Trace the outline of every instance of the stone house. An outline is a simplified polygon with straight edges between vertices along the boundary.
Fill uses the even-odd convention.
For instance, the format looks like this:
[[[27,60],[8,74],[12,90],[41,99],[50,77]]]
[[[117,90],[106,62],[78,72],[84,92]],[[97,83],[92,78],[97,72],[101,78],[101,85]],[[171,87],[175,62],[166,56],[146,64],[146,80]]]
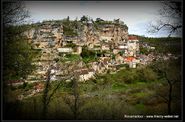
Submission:
[[[136,68],[136,62],[129,62],[129,68]]]
[[[82,52],[82,47],[80,46],[78,46],[76,50],[76,53],[80,55]]]
[[[40,92],[44,90],[44,83],[36,83],[36,86],[35,84],[34,89],[36,93]]]
[[[98,72],[99,73],[103,73],[106,69],[103,62],[99,62],[98,67],[97,73]]]
[[[98,62],[93,62],[89,63],[89,64],[95,72],[97,71],[99,67],[98,66]]]
[[[84,82],[87,80],[89,80],[89,79],[94,77],[95,71],[92,69],[84,69],[86,70],[81,70],[77,72],[76,72],[78,76],[79,80],[79,81]]]
[[[113,52],[114,54],[118,54],[120,51],[120,49],[116,48],[112,50],[114,51]]]
[[[101,50],[106,51],[106,50],[110,50],[110,46],[107,44],[102,44],[101,49]]]
[[[139,50],[139,39],[138,41],[137,37],[133,36],[129,36],[127,43],[127,45],[128,55],[126,56],[132,56],[136,57],[136,55]]]
[[[104,73],[107,69],[108,71],[109,66],[108,62],[104,61],[102,61],[98,62],[98,63],[96,72],[102,74],[100,73]]]
[[[132,61],[136,59],[135,58],[130,56],[131,57],[126,57],[124,58],[124,62],[127,63],[134,62]]]
[[[63,53],[69,53],[73,52],[73,49],[68,47],[69,48],[65,47],[67,48],[57,48],[58,52]]]
[[[126,43],[119,45],[118,48],[121,49],[128,49],[127,43]]]
[[[117,64],[121,64],[125,62],[124,61],[123,57],[119,54],[118,53],[115,57],[115,60]]]
[[[7,80],[7,85],[17,86],[20,85],[24,85],[22,84],[26,81],[22,80],[9,80],[8,82]]]

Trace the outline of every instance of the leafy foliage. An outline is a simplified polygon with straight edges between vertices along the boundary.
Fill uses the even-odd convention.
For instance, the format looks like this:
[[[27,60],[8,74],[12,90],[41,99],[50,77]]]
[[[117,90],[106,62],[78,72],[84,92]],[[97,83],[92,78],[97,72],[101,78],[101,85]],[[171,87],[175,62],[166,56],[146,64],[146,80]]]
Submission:
[[[66,56],[67,60],[72,61],[78,61],[80,58],[80,56],[75,54],[66,54]]]
[[[148,45],[156,47],[155,49],[156,53],[164,53],[164,54],[168,53],[177,54],[181,54],[182,48],[181,49],[182,43],[182,38],[174,37],[165,38],[165,37],[158,38],[146,37],[139,36],[138,38],[139,38],[141,44],[150,44]],[[143,49],[141,46],[141,50],[143,53],[147,53],[146,49]]]
[[[89,51],[87,47],[83,47],[82,50],[81,56],[83,59],[83,61],[87,63],[88,62],[94,61],[97,60],[96,56],[96,52],[90,50]]]
[[[23,78],[24,80],[27,76],[29,74],[35,69],[33,64],[32,66],[32,63],[33,59],[36,55],[36,53],[32,50],[30,45],[28,44],[27,39],[25,36],[23,36],[21,32],[26,29],[19,26],[13,26],[9,28],[7,28],[5,29],[4,46],[4,79],[7,80],[18,79]]]
[[[73,48],[73,49],[77,47],[77,45],[73,43],[70,43],[64,46],[65,47],[69,47]]]
[[[77,31],[75,29],[77,28],[77,24],[76,21],[72,21],[68,19],[70,18],[66,19],[63,19],[62,21],[63,27],[63,31],[65,36],[77,36]]]
[[[84,22],[83,21],[87,22],[88,21],[88,17],[84,15],[83,15],[80,20],[80,21]]]

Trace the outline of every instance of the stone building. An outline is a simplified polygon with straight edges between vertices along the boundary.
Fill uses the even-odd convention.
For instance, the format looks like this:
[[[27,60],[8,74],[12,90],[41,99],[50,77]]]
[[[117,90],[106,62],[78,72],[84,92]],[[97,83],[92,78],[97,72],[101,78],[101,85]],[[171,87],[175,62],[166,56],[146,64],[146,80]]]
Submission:
[[[136,57],[136,56],[139,51],[139,39],[138,41],[137,37],[133,36],[129,36],[127,43],[127,52],[128,52],[127,56],[132,56]]]

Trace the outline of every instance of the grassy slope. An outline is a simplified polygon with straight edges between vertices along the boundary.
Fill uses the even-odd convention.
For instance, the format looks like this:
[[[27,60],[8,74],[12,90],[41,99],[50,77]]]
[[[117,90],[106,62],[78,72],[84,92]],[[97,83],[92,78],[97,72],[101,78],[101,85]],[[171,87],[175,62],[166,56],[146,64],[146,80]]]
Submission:
[[[80,83],[79,86],[80,91],[79,112],[79,119],[124,119],[124,114],[167,114],[167,105],[162,98],[158,97],[158,93],[162,93],[167,96],[167,92],[168,87],[164,80],[157,80],[154,73],[149,70],[144,69],[145,73],[140,73],[138,69],[124,69],[114,74],[107,74],[103,76],[98,76],[97,80],[90,80],[85,83]],[[73,119],[74,117],[73,115],[74,101],[72,93],[72,83],[63,83],[63,84],[53,97],[49,105],[49,109],[48,118],[53,119]],[[41,118],[42,106],[42,94],[24,100],[20,102],[14,101],[16,95],[22,92],[22,90],[10,90],[9,98],[11,98],[8,103],[10,110],[6,110],[9,112],[13,111],[14,115],[12,118],[20,118],[24,119],[37,118],[37,119]],[[180,97],[179,92],[180,84],[177,83],[174,88],[172,108],[174,114],[178,114],[180,110]],[[73,60],[78,59],[78,56],[69,56],[67,60]],[[57,82],[52,83],[53,89]],[[181,52],[178,50],[172,51],[176,53]],[[161,46],[164,46],[159,42]],[[169,51],[171,48],[169,46]],[[175,49],[180,49],[176,47]]]
[[[123,79],[131,72],[139,72],[135,69],[131,70],[124,69],[115,74],[107,74],[103,76],[99,76],[96,80],[90,80],[85,83],[80,83],[79,86],[80,95],[79,108],[79,119],[124,119],[124,114],[166,114],[167,110],[167,104],[164,103],[163,99],[156,97],[156,91],[159,88],[165,88],[164,81],[155,80],[151,81],[138,81],[135,75],[135,82],[125,83]],[[73,119],[73,115],[74,101],[72,93],[72,83],[63,83],[63,84],[53,97],[49,105],[49,110],[48,117],[51,119]],[[25,118],[41,118],[42,106],[42,94],[31,98],[26,99],[19,103],[20,104],[19,109],[20,113],[25,113],[20,117]],[[53,89],[57,84],[57,82],[53,82],[52,85]],[[176,108],[179,108],[175,106],[174,113]]]

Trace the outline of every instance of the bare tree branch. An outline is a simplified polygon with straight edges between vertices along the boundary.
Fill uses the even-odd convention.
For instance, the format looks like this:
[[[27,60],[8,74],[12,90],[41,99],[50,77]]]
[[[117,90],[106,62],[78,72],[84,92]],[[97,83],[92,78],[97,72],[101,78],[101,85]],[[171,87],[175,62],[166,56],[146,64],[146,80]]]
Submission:
[[[163,31],[167,31],[168,33],[168,37],[169,37],[173,34],[178,33],[179,29],[181,32],[182,26],[182,9],[181,2],[170,2],[164,1],[166,2],[162,2],[163,6],[163,8],[159,11],[159,15],[161,16],[160,20],[156,21],[156,23],[155,24],[151,23],[150,22],[150,27],[148,31],[148,33],[155,33]]]
[[[166,97],[159,94],[158,94],[154,96],[159,97],[163,99],[165,103],[168,103],[169,101]]]
[[[172,98],[173,98],[172,96],[174,84],[178,81],[178,79],[174,80],[176,79],[170,77],[170,75],[168,71],[169,70],[168,67],[172,64],[169,62],[164,62],[163,60],[159,61],[161,62],[155,63],[151,66],[160,74],[162,74],[162,78],[163,78],[167,81],[168,87],[168,99],[160,94],[158,94],[156,95],[164,99],[165,103],[166,102],[168,106],[168,114],[171,114],[171,110]]]
[[[23,23],[25,19],[29,17],[29,13],[28,12],[25,8],[25,6],[23,2],[4,2],[3,5],[3,25],[6,26],[17,24]]]

